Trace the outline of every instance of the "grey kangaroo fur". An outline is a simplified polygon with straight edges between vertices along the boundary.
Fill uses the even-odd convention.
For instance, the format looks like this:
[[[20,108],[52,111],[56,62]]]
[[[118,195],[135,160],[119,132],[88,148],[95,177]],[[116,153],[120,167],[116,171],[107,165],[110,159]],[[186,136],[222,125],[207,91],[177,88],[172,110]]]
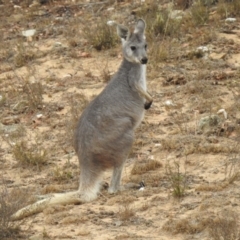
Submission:
[[[110,185],[108,191],[110,193],[115,193],[119,190],[122,170],[134,140],[134,132],[141,122],[144,116],[145,109],[149,109],[153,101],[147,90],[146,81],[147,47],[144,33],[145,29],[145,22],[139,18],[132,33],[126,27],[113,22],[117,28],[117,32],[122,41],[123,60],[119,69],[105,88],[87,107],[83,112],[78,123],[75,135],[74,146],[79,159],[81,173],[80,174],[80,183],[78,191],[60,194],[55,194],[45,199],[39,201],[20,210],[12,216],[13,220],[24,218],[26,216],[42,211],[46,206],[60,204],[87,202],[96,199],[100,190],[102,175],[105,170],[109,168],[113,168],[113,172]]]

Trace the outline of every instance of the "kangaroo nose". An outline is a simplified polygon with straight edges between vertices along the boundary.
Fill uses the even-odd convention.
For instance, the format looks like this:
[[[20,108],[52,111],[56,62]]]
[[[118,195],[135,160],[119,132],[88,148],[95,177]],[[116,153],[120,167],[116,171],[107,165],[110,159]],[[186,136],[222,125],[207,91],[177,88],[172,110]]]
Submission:
[[[148,60],[148,59],[149,58],[145,57],[141,59],[141,64],[147,64]]]

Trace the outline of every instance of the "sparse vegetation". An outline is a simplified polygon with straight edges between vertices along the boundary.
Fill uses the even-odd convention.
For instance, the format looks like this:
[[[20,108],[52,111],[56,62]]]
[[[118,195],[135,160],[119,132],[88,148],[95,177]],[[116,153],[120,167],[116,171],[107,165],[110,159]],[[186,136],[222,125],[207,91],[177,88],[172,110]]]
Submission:
[[[237,213],[233,211],[229,210],[223,210],[218,216],[211,220],[208,226],[209,233],[212,239],[215,240],[223,239],[224,240],[236,240],[240,239],[239,221],[239,217]]]
[[[118,216],[120,220],[125,221],[129,221],[134,215],[135,217],[135,212],[133,207],[127,202],[126,202],[122,204],[119,209]]]
[[[52,175],[53,180],[60,182],[68,181],[69,180],[73,178],[73,174],[71,170],[70,169],[66,169],[65,165],[64,168],[61,168],[57,167],[53,170]]]
[[[198,2],[192,6],[191,11],[191,15],[193,22],[195,26],[203,25],[207,23],[209,19],[209,11],[208,7],[201,3],[202,2]]]
[[[111,48],[115,46],[118,41],[118,40],[115,29],[111,27],[106,24],[107,20],[105,18],[98,21],[91,26],[92,27],[86,26],[84,27],[82,31],[83,31],[83,35],[90,45],[91,45],[98,51]]]
[[[193,234],[202,232],[205,228],[206,229],[209,223],[209,219],[207,217],[195,218],[195,220],[194,221],[194,216],[192,217],[181,219],[168,219],[170,220],[166,222],[163,227],[163,230],[170,232],[174,234],[185,234],[183,233],[189,234]]]
[[[180,163],[175,161],[174,160],[173,164],[168,163],[166,167],[166,173],[172,188],[173,192],[173,196],[179,198],[183,197],[185,193],[187,182],[186,169],[184,173],[180,170]]]
[[[4,240],[7,239],[17,239],[21,238],[21,235],[23,238],[23,234],[20,227],[23,222],[15,222],[11,221],[11,215],[21,208],[29,202],[29,195],[27,191],[16,188],[12,190],[9,190],[5,184],[2,184],[0,190],[0,239]]]
[[[42,96],[43,92],[43,87],[41,83],[36,81],[32,82],[26,80],[23,86],[23,92],[26,98],[27,110],[30,111],[36,110],[38,109],[42,109],[43,105],[43,100]]]
[[[155,160],[148,159],[150,160],[145,160],[139,161],[135,163],[131,172],[131,174],[136,175],[140,175],[144,173],[149,171],[158,169],[158,168],[162,167],[162,165],[159,161]]]
[[[39,142],[34,143],[30,143],[25,140],[21,140],[11,145],[14,157],[19,164],[19,165],[24,167],[33,166],[38,168],[39,170],[42,166],[47,164],[48,160],[47,150],[43,148]]]
[[[18,45],[17,47],[18,51],[15,56],[14,61],[14,63],[17,68],[22,67],[26,65],[32,61],[36,58],[36,53],[32,50],[27,50],[22,46],[24,45]]]
[[[102,80],[107,83],[108,82],[109,82],[111,78],[111,74],[108,67],[108,63],[107,62],[103,68],[102,67],[101,78]]]
[[[239,16],[240,10],[240,4],[238,0],[226,1],[228,0],[220,0],[217,6],[217,11],[222,18],[234,17]]]

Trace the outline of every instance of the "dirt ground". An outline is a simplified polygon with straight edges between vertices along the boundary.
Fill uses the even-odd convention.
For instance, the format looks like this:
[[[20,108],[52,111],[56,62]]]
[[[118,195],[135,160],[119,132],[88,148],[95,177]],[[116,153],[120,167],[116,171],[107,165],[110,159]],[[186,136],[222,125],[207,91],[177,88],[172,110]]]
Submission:
[[[111,196],[104,188],[96,201],[79,205],[56,206],[47,208],[42,212],[18,222],[23,237],[9,236],[5,239],[29,239],[33,240],[48,239],[136,239],[182,240],[240,239],[240,204],[240,176],[239,172],[240,160],[240,39],[239,16],[232,22],[218,15],[215,4],[211,8],[208,23],[190,28],[187,21],[184,26],[185,32],[176,36],[156,37],[156,41],[146,35],[149,40],[148,89],[154,100],[152,107],[145,114],[145,118],[136,133],[135,144],[126,162],[122,177],[123,191]],[[120,42],[108,49],[96,50],[84,31],[86,27],[90,29],[101,21],[114,20],[131,26],[141,9],[151,6],[152,1],[72,1],[52,1],[42,4],[32,1],[6,1],[1,4],[0,105],[0,187],[8,193],[25,191],[26,201],[35,201],[34,196],[58,192],[66,192],[78,189],[79,170],[77,157],[72,146],[72,137],[77,119],[86,105],[106,86],[108,80],[118,68],[121,62],[121,51]],[[22,30],[35,29],[36,33],[29,37],[22,36]],[[111,170],[104,174],[104,181],[110,182]],[[160,4],[165,8],[171,5],[167,0]],[[175,10],[185,14],[191,12],[191,8],[184,10]],[[197,49],[203,45],[206,50]]]

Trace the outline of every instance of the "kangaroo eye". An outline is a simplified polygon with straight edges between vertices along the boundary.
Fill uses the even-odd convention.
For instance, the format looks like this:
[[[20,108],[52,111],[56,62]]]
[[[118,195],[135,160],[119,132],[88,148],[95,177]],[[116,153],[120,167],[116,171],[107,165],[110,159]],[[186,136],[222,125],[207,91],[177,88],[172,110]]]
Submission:
[[[145,44],[145,49],[147,49],[147,44]]]
[[[132,51],[135,51],[136,49],[136,47],[134,46],[132,46],[130,47]]]

